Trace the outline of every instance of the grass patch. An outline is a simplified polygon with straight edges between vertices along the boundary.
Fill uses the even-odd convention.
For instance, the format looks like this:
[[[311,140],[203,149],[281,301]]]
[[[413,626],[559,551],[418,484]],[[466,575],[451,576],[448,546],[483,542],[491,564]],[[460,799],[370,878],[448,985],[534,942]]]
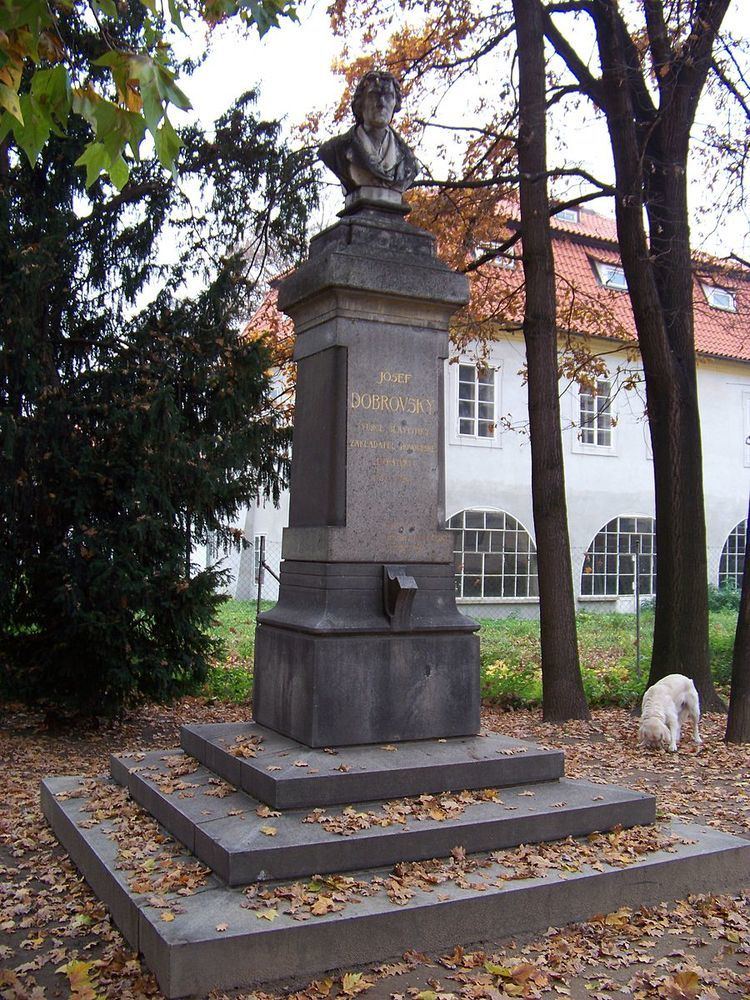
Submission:
[[[586,697],[591,706],[631,706],[640,699],[648,676],[652,648],[654,612],[646,609],[641,616],[640,671],[636,654],[636,620],[634,614],[580,612],[576,617],[581,669]],[[481,689],[483,701],[505,707],[540,705],[542,697],[540,658],[539,621],[503,619],[480,621]],[[730,682],[732,654],[737,617],[736,611],[723,607],[709,614],[709,649],[713,676],[718,687],[726,687]]]
[[[580,612],[577,617],[579,652],[585,693],[590,706],[632,706],[640,698],[649,672],[654,616],[652,609],[641,614],[640,673],[637,668],[635,614]],[[481,694],[485,702],[505,707],[533,706],[542,703],[539,621],[507,618],[480,620]],[[237,704],[248,701],[252,693],[252,671],[256,617],[255,602],[230,600],[221,607],[213,632],[224,643],[225,655],[212,666],[201,694]],[[712,669],[717,686],[725,687],[729,684],[737,611],[724,607],[709,613],[709,643]],[[272,607],[274,602],[261,602],[261,611]]]
[[[212,632],[223,643],[224,651],[222,658],[213,663],[200,693],[206,697],[234,703],[248,702],[252,694],[253,678],[252,674],[256,620],[256,601],[227,600],[220,608]],[[261,611],[272,607],[274,602],[261,601]]]

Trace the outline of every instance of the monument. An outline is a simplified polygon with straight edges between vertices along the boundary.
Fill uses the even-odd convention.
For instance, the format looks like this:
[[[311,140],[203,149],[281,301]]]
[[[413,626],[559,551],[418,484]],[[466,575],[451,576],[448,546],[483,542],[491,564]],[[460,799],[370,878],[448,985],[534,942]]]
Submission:
[[[408,208],[401,195],[418,173],[417,159],[390,123],[401,101],[400,86],[391,74],[372,70],[362,78],[351,101],[355,127],[321,146],[320,157],[341,181],[347,193],[341,221],[312,240],[309,260],[279,285],[279,305],[295,322],[298,371],[291,473],[289,527],[284,531],[278,605],[260,616],[255,646],[254,718],[263,725],[314,747],[459,736],[479,732],[479,649],[475,623],[458,612],[454,596],[452,539],[445,527],[443,365],[448,353],[448,325],[453,312],[468,300],[467,280],[436,259],[434,237],[404,221]]]
[[[400,88],[390,73],[366,73],[353,97],[354,128],[323,145],[321,155],[343,183],[347,200],[339,222],[312,240],[309,260],[282,283],[278,304],[295,320],[298,369],[289,526],[285,534],[279,603],[260,617],[257,631],[253,722],[182,726],[179,749],[112,757],[109,778],[54,777],[42,782],[42,806],[51,826],[132,947],[141,953],[169,999],[260,983],[288,974],[300,979],[417,950],[442,949],[559,925],[630,905],[646,905],[703,891],[734,890],[749,878],[750,843],[722,833],[680,823],[649,831],[652,849],[622,863],[571,866],[567,841],[561,869],[518,880],[501,849],[655,822],[655,799],[637,791],[563,777],[563,753],[479,730],[479,659],[476,626],[455,607],[450,538],[443,525],[443,369],[450,316],[467,298],[466,280],[436,259],[433,237],[406,222],[403,194],[416,175],[417,160],[389,123],[400,102]],[[426,860],[424,878],[402,887],[404,863]]]

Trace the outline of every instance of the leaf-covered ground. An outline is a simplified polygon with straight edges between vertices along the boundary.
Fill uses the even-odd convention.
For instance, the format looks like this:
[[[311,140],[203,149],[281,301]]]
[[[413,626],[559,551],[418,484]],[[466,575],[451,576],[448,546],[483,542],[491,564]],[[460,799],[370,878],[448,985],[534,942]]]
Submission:
[[[233,721],[247,717],[244,707],[188,698],[169,708],[150,706],[107,728],[47,732],[40,716],[6,707],[0,734],[0,999],[17,1000],[55,997],[98,998],[160,997],[154,978],[128,948],[101,906],[58,846],[39,811],[38,781],[48,775],[104,773],[109,753],[176,746],[179,725],[186,722]],[[372,1000],[385,1000],[393,995],[408,1000],[498,1000],[506,996],[636,997],[689,998],[750,998],[750,872],[744,892],[715,898],[697,896],[678,903],[641,910],[620,909],[593,921],[514,941],[489,942],[469,948],[459,941],[450,953],[428,956],[415,953],[405,940],[403,957],[375,968],[345,970],[310,984],[217,995],[266,1000],[287,995],[309,1000],[366,994]],[[677,756],[646,751],[635,746],[635,722],[624,709],[597,710],[591,723],[572,723],[560,728],[544,725],[535,712],[485,712],[486,727],[565,750],[567,775],[623,784],[657,794],[660,815],[698,821],[750,839],[750,748],[728,747],[722,741],[724,718],[706,716],[702,748],[684,741]],[[297,906],[313,920],[339,904],[337,897],[357,887],[338,886],[252,902],[263,915],[277,906]],[[512,862],[525,874],[576,861],[569,843],[517,851]],[[580,847],[589,863],[626,853],[657,834],[644,832],[615,838],[602,837]],[[398,866],[384,890],[409,895],[409,882],[424,877],[423,866]],[[447,863],[460,872],[465,860],[460,854]],[[288,980],[295,970],[279,968],[279,981]],[[431,873],[443,871],[437,861]]]

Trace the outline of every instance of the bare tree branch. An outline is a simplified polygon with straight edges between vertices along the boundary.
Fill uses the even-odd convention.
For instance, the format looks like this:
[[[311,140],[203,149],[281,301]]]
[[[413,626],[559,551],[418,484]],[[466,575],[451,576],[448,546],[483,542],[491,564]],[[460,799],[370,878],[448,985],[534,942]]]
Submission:
[[[714,58],[711,62],[711,68],[721,83],[732,95],[741,107],[747,118],[750,119],[750,106],[741,94],[735,84],[729,78]]]

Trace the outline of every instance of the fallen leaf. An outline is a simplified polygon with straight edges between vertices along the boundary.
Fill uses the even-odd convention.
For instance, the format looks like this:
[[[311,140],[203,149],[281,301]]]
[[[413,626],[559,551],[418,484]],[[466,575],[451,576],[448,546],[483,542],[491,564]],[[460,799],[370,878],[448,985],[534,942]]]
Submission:
[[[278,831],[276,827],[270,826],[262,826],[259,831],[264,835],[272,837],[277,835]]]

